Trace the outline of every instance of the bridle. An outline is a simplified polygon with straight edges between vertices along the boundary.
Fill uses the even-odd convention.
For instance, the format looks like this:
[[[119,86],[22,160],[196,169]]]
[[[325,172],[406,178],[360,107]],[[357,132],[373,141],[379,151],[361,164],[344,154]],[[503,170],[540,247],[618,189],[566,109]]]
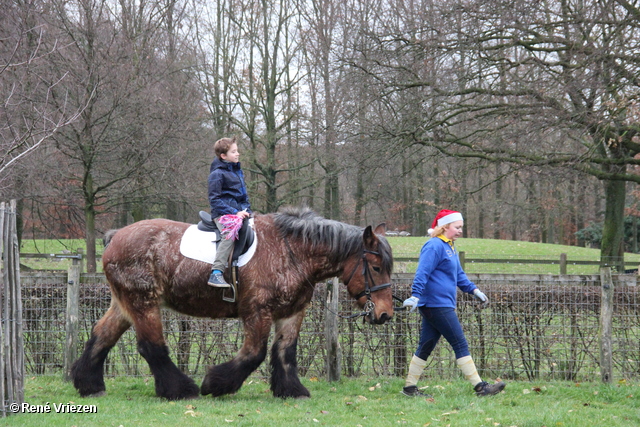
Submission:
[[[364,305],[364,312],[348,316],[348,318],[363,316],[370,316],[375,308],[375,304],[370,297],[372,293],[391,287],[391,282],[376,285],[370,270],[369,267],[369,263],[366,257],[366,253],[380,256],[379,252],[363,249],[363,253],[361,258],[362,262],[362,274],[364,278],[364,282],[365,286],[364,290],[352,297],[357,300],[366,295],[367,299]],[[346,287],[353,277],[360,263],[358,261],[344,283]]]
[[[391,283],[387,283],[376,285],[369,269],[369,263],[366,257],[367,253],[380,256],[379,252],[371,251],[364,248],[361,259],[363,265],[362,274],[364,278],[365,285],[365,289],[353,297],[357,300],[363,296],[367,296],[367,301],[364,306],[364,311],[362,312],[347,316],[344,316],[334,312],[325,306],[326,309],[338,317],[345,319],[350,319],[362,316],[366,317],[371,315],[375,308],[375,304],[371,299],[371,293],[376,292],[391,287]],[[293,265],[299,270],[299,265],[287,238],[284,236],[284,241],[287,248]],[[346,287],[353,277],[360,263],[358,261],[349,275],[348,279],[343,282]],[[316,287],[306,277],[306,281],[313,290]],[[406,307],[394,307],[394,311],[403,311]],[[393,294],[392,299],[402,302],[402,300]],[[306,276],[300,271],[298,272],[303,276]],[[372,287],[370,283],[374,285]]]

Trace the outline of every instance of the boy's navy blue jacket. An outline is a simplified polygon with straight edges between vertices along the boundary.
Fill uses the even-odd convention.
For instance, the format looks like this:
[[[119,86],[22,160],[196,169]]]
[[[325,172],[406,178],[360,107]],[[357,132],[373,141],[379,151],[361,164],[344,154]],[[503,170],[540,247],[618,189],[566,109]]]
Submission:
[[[212,163],[210,169],[210,174],[208,180],[208,194],[212,217],[216,218],[222,215],[229,214],[235,214],[240,211],[245,209],[249,212],[251,212],[249,200],[244,179],[244,175],[240,163],[225,162],[217,157]]]

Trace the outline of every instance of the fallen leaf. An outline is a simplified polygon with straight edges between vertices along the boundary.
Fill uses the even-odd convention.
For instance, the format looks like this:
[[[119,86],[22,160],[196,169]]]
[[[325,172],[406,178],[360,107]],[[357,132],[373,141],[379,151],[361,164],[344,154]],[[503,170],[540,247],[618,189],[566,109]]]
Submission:
[[[523,389],[523,394],[527,394],[531,393],[531,390],[527,389]]]
[[[314,382],[318,382],[318,377],[314,376],[315,377],[311,377],[310,376],[309,381]]]

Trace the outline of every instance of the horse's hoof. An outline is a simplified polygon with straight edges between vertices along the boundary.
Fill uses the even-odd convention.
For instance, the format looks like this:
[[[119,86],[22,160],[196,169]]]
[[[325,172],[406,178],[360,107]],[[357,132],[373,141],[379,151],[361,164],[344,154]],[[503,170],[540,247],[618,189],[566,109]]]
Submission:
[[[302,400],[310,399],[310,396],[302,395],[303,396],[299,396],[295,397],[295,399]]]

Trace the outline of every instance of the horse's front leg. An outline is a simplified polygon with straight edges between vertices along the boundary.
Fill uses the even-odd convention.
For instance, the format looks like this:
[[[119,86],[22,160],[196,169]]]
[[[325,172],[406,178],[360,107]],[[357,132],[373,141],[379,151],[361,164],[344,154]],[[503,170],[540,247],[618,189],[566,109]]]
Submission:
[[[297,343],[300,330],[305,311],[304,310],[290,317],[276,321],[276,326],[275,337],[271,353],[271,389],[275,397],[286,398],[290,397],[299,398],[310,397],[310,392],[301,383],[298,376],[297,365]]]
[[[245,340],[242,347],[237,354],[231,361],[210,367],[201,386],[201,395],[210,394],[214,397],[237,392],[247,378],[266,358],[267,346],[272,321],[271,316],[263,311],[257,310],[244,320],[244,328]]]

